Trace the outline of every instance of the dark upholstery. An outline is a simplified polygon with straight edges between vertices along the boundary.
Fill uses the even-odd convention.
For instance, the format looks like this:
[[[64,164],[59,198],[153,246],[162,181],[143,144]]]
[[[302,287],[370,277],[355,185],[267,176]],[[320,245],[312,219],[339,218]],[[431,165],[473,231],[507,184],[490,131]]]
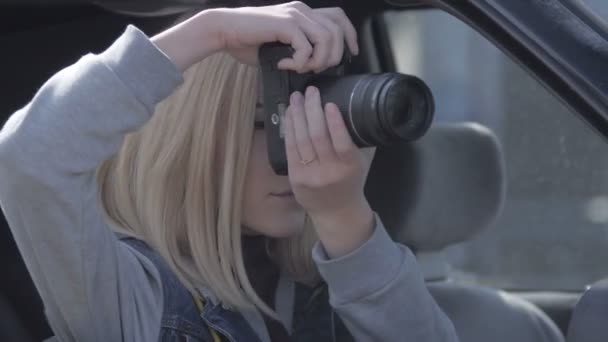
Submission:
[[[474,123],[436,123],[423,138],[414,143],[403,143],[387,149],[378,149],[366,186],[366,193],[372,206],[377,211],[395,239],[418,250],[439,250],[446,246],[467,240],[494,222],[502,207],[505,189],[504,163],[501,148],[494,134],[485,127]]]
[[[366,193],[372,206],[376,210],[395,239],[426,255],[455,243],[466,241],[491,225],[500,212],[505,194],[505,169],[501,147],[493,133],[485,127],[471,123],[441,123],[434,125],[422,139],[415,143],[404,143],[389,149],[379,149],[374,160],[366,186]],[[505,292],[470,284],[458,284],[438,276],[439,281],[427,282],[429,290],[439,305],[452,321],[462,342],[564,342],[563,335],[547,315],[530,302]]]
[[[567,342],[604,342],[608,341],[608,278],[594,284],[582,295],[575,308],[569,326],[567,338]]]
[[[493,289],[476,286],[443,282],[428,283],[429,290],[435,299],[454,324],[461,342],[479,342],[483,341],[500,342],[543,342],[564,341],[564,337],[553,321],[542,311],[531,303],[511,294]]]

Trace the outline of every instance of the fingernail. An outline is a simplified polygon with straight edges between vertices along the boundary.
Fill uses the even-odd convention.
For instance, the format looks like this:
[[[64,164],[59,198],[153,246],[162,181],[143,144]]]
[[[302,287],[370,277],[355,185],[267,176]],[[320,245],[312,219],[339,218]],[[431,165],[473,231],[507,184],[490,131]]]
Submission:
[[[297,92],[292,93],[291,98],[290,100],[292,104],[296,105],[300,105],[302,102],[302,95],[300,92],[296,91]]]
[[[316,87],[312,86],[308,86],[306,90],[306,94],[307,96],[311,96],[315,95],[317,91]]]

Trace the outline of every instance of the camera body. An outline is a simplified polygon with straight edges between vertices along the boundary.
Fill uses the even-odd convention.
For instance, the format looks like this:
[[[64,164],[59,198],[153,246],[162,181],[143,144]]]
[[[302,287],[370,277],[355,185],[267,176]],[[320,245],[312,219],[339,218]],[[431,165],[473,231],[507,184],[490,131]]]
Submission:
[[[261,66],[264,91],[264,126],[266,130],[269,161],[276,174],[288,175],[284,138],[285,134],[284,121],[291,94],[296,91],[304,92],[307,85],[313,85],[319,89],[322,105],[331,102],[336,104],[340,111],[352,140],[358,147],[389,146],[398,141],[412,141],[422,136],[428,129],[432,121],[434,110],[434,101],[430,90],[426,84],[417,77],[395,73],[348,75],[347,68],[351,57],[346,51],[340,64],[317,74],[312,72],[299,74],[293,71],[277,69],[277,65],[280,60],[291,57],[294,51],[289,45],[278,43],[266,43],[259,48],[259,61]]]
[[[335,67],[329,68],[318,74],[311,72],[300,74],[296,72],[277,69],[277,65],[280,60],[292,57],[294,50],[288,45],[280,43],[266,43],[259,48],[259,61],[262,73],[264,92],[263,104],[265,113],[264,126],[266,131],[269,160],[275,172],[280,175],[286,175],[288,171],[284,139],[285,133],[284,122],[287,108],[290,102],[290,95],[296,91],[304,92],[308,85],[313,84],[314,80],[323,77],[339,77],[345,75],[345,67],[351,57],[346,53],[341,63]]]

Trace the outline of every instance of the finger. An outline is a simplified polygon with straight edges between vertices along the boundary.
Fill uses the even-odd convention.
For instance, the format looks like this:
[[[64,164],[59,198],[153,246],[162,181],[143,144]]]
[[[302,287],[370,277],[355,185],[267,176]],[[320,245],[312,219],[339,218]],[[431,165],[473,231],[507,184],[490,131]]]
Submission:
[[[293,123],[293,114],[290,106],[287,110],[284,125],[285,123],[285,146],[288,168],[288,172],[290,176],[293,176],[295,169],[299,166],[299,162],[300,158],[295,139],[295,131]]]
[[[283,43],[291,45],[295,51],[291,58],[286,58],[279,61],[277,67],[284,70],[288,69],[299,72],[306,72],[305,68],[313,51],[313,48],[303,31],[295,26],[290,26],[290,28],[285,30],[279,30],[278,40]]]
[[[350,51],[353,55],[357,55],[359,52],[357,37],[357,33],[353,25],[350,20],[342,9],[337,7],[332,8],[321,8],[312,10],[328,17],[342,28],[346,41]]]
[[[323,15],[318,15],[314,18],[324,26],[326,30],[330,33],[332,37],[331,41],[329,57],[328,64],[329,67],[337,65],[342,61],[344,52],[344,33],[340,27],[330,19]]]
[[[294,130],[294,134],[297,150],[301,160],[312,160],[316,158],[316,154],[309,135],[305,112],[303,95],[298,92],[294,92],[290,98],[290,104]]]
[[[336,155],[341,160],[346,161],[351,160],[354,158],[357,147],[354,143],[347,129],[342,116],[337,106],[331,102],[325,105],[325,110],[327,114],[327,120],[328,128]]]
[[[331,50],[332,38],[331,33],[326,30],[324,26],[313,20],[313,18],[302,13],[297,14],[298,22],[302,30],[313,45],[312,58],[308,61],[307,68],[316,72],[319,72],[326,68],[327,68]]]
[[[317,156],[319,158],[319,162],[326,163],[335,161],[336,157],[328,129],[325,114],[322,105],[319,90],[314,87],[310,86],[306,89],[305,100],[305,111],[307,120],[309,136]]]

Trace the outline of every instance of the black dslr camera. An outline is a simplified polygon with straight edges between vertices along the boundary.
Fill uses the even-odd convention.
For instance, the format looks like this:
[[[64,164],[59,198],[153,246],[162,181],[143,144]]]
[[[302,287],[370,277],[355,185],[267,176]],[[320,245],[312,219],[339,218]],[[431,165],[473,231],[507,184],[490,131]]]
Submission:
[[[347,53],[341,63],[318,74],[312,72],[301,74],[291,71],[278,70],[277,63],[282,59],[294,55],[291,46],[280,43],[266,43],[259,48],[259,60],[262,70],[264,93],[264,108],[265,114],[264,125],[266,129],[269,160],[276,174],[287,175],[288,171],[284,139],[283,123],[290,96],[295,91],[303,92],[309,84],[319,88],[322,104],[334,102],[340,110],[353,142],[359,147],[388,146],[397,141],[412,141],[422,136],[428,129],[432,121],[434,110],[434,101],[430,90],[425,83],[417,77],[395,73],[347,75],[345,70],[350,58]]]

